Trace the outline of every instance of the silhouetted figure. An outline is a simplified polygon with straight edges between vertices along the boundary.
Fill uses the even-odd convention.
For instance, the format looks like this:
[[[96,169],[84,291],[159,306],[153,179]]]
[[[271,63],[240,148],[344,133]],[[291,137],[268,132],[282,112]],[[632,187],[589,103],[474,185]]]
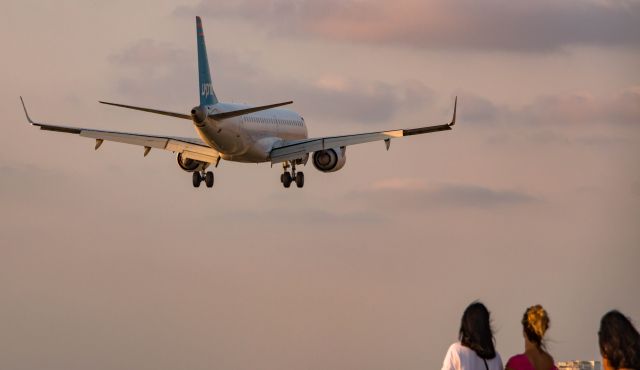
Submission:
[[[598,334],[600,351],[603,358],[603,364],[604,370],[625,370],[629,369],[640,370],[640,335],[629,319],[617,310],[611,310],[602,317]]]
[[[540,304],[527,308],[521,321],[523,329],[523,333],[525,350],[523,354],[516,355],[510,358],[506,365],[506,370],[557,370],[552,357],[546,350],[544,341],[544,336],[550,325],[550,320],[546,311]]]
[[[490,313],[482,303],[476,301],[467,307],[464,312],[461,321],[461,325],[459,333],[459,341],[450,346],[443,362],[442,370],[502,370],[503,366],[502,361],[494,346],[494,339],[491,327]]]

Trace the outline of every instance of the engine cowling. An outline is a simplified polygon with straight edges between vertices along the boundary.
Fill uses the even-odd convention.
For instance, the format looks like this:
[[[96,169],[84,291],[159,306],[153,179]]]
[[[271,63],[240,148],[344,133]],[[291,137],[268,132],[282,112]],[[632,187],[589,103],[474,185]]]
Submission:
[[[191,111],[191,115],[194,122],[198,127],[202,127],[207,117],[207,113],[205,108],[202,106],[195,106]]]
[[[313,164],[315,168],[322,172],[334,172],[339,170],[345,165],[346,161],[346,147],[342,147],[338,148],[333,148],[314,152],[313,157]]]
[[[177,160],[179,167],[185,171],[190,172],[202,171],[208,167],[210,163],[200,161],[189,158],[183,157],[181,152],[177,156]]]

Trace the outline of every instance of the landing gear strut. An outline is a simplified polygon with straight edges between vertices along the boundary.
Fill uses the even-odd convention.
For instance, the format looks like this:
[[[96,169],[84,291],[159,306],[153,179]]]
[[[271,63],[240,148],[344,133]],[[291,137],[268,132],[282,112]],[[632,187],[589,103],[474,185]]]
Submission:
[[[214,183],[214,176],[213,172],[209,171],[208,172],[202,171],[198,172],[198,171],[194,172],[193,173],[192,178],[193,186],[197,188],[199,187],[201,182],[204,181],[207,187],[209,188],[213,187]]]
[[[304,186],[304,172],[296,172],[295,162],[284,162],[283,165],[284,172],[280,178],[282,183],[285,188],[289,188],[294,181],[299,189]],[[291,167],[291,171],[289,173],[288,168]]]

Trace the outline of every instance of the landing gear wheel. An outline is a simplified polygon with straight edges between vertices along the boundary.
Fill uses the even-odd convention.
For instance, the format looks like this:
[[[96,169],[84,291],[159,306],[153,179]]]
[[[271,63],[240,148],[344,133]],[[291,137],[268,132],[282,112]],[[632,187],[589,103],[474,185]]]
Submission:
[[[298,188],[302,188],[304,185],[304,173],[302,172],[298,172],[295,177],[295,181]]]
[[[289,188],[293,180],[291,174],[288,172],[286,172],[281,176],[282,182],[285,188]]]
[[[213,172],[209,171],[205,173],[204,179],[205,183],[208,188],[212,188],[214,184],[214,176]]]
[[[202,180],[202,178],[199,172],[193,172],[192,178],[193,186],[197,188],[199,187]]]

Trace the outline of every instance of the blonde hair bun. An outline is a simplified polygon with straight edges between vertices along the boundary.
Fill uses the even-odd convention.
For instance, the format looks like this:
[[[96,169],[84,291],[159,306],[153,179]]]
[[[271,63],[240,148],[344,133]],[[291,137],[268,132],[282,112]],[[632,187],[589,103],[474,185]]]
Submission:
[[[549,327],[550,321],[549,317],[546,311],[540,304],[527,308],[522,321],[523,326],[530,340],[540,345],[545,334]]]

